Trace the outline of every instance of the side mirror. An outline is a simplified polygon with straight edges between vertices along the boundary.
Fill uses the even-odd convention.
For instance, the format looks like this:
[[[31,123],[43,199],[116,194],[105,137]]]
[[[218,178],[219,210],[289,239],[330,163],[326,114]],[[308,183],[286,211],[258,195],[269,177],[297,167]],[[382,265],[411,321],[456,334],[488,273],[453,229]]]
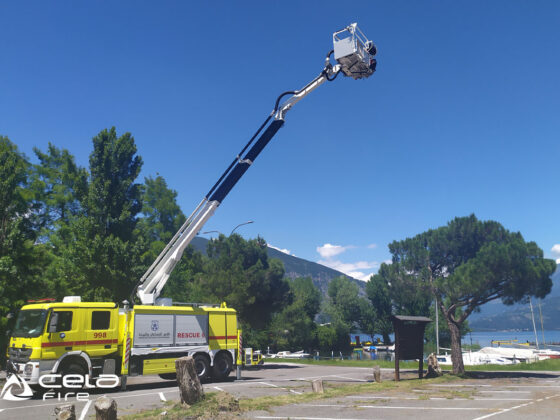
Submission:
[[[48,330],[49,333],[55,333],[57,329],[58,319],[59,314],[56,312],[52,312],[49,323]]]

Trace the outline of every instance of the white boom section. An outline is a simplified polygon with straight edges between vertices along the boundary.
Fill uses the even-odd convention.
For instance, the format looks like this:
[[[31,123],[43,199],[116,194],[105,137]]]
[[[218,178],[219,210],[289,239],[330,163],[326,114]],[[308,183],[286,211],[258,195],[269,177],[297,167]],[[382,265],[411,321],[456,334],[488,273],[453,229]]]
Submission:
[[[340,65],[336,65],[326,73],[326,74],[322,74],[316,78],[311,82],[299,91],[293,95],[280,106],[278,110],[274,115],[275,120],[283,120],[287,112],[298,102],[318,87],[328,80],[327,75],[330,77],[340,71]]]
[[[338,64],[332,66],[329,61],[330,52],[327,58],[323,72],[300,90],[292,92],[286,92],[278,98],[277,105],[270,115],[274,120],[242,159],[239,155],[222,176],[210,192],[201,202],[160,254],[138,283],[136,293],[142,303],[146,305],[153,305],[161,292],[174,268],[181,258],[186,248],[212,215],[226,196],[278,130],[282,127],[286,113],[298,102],[326,81],[332,81],[339,72],[356,79],[369,77],[375,70],[375,47],[372,42],[358,37],[359,31],[355,23],[334,34],[334,51]],[[242,154],[249,146],[266,124],[267,120],[243,150]],[[292,94],[289,98],[278,107],[278,101],[286,94]],[[344,32],[350,33],[346,39],[341,37]]]
[[[174,268],[179,261],[185,250],[207,221],[214,213],[220,203],[219,201],[209,201],[206,197],[202,201],[191,215],[174,236],[140,280],[136,293],[143,305],[154,305]],[[321,75],[310,83],[293,95],[281,105],[274,115],[274,120],[284,120],[285,114],[298,102],[326,81],[327,79],[326,75]],[[336,65],[333,70],[338,71],[340,66]],[[329,71],[329,75],[334,73]]]
[[[208,201],[205,197],[195,210],[174,236],[140,280],[140,284],[137,289],[137,295],[142,303],[146,305],[153,305],[167,281],[171,273],[182,256],[185,249],[202,228],[206,222],[214,213],[219,204],[217,201]]]
[[[209,201],[206,197],[199,205],[167,245],[152,265],[140,280],[136,293],[143,305],[154,305],[174,268],[179,261],[185,250],[207,221],[214,213],[220,203],[219,201]],[[326,81],[328,76],[321,74],[311,82],[284,102],[274,114],[274,120],[283,120],[287,112],[298,102]],[[340,66],[336,65],[327,74],[330,76],[340,70]]]

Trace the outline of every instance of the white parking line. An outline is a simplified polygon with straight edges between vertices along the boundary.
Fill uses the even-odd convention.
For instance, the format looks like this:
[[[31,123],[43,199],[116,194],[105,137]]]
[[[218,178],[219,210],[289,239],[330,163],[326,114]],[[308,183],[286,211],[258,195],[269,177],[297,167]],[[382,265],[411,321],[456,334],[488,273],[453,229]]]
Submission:
[[[560,388],[560,385],[504,385],[504,387],[509,388]]]
[[[390,406],[372,405],[368,405],[348,406],[337,404],[301,404],[301,406],[314,407],[328,407],[351,408],[355,407],[362,408],[389,409],[397,409],[424,410],[457,410],[470,411],[474,410],[483,411],[488,411],[492,409],[484,407],[429,407],[407,406]]]
[[[429,386],[436,387],[490,387],[493,385],[485,384],[432,384]]]
[[[288,416],[290,417],[282,416],[257,416],[256,419],[268,419],[272,420],[279,419],[284,419],[305,420],[363,420],[363,419],[341,418],[313,417],[300,417]]]
[[[535,402],[530,402],[528,403],[527,403],[512,407],[511,408],[503,409],[500,411],[472,419],[475,420],[482,420],[496,415],[501,414],[520,408],[533,404]]]
[[[525,391],[507,390],[480,390],[479,393],[531,393],[531,391]]]
[[[302,393],[294,390],[290,389],[290,393],[291,392],[298,395],[302,395]]]
[[[276,385],[264,382],[256,382],[267,386],[275,387],[273,388],[280,388]]]
[[[163,402],[167,401],[167,400],[164,395],[163,392],[159,392],[159,396],[161,401]]]
[[[455,398],[433,397],[429,397],[428,400],[438,400],[461,401],[530,401],[530,398],[470,398]],[[366,400],[369,399],[383,399],[406,400],[415,400],[417,401],[421,399],[417,397],[404,397],[382,396],[348,396],[345,398]]]
[[[347,377],[338,375],[330,375],[330,377],[334,377],[344,379],[350,380],[352,381],[367,382],[367,380],[352,378]]]
[[[473,419],[474,420],[482,420],[496,415],[505,413],[511,411],[534,404],[535,402],[539,402],[543,400],[541,398],[540,400],[532,401],[528,403],[522,404],[493,413]],[[553,398],[560,397],[560,394],[555,394],[557,395],[553,395],[543,398],[547,400]]]
[[[221,387],[214,386],[213,388],[219,391],[224,392],[225,392],[224,389],[220,388]]]
[[[79,420],[84,420],[91,405],[92,401],[93,400],[88,400],[88,401],[85,405],[80,415]]]

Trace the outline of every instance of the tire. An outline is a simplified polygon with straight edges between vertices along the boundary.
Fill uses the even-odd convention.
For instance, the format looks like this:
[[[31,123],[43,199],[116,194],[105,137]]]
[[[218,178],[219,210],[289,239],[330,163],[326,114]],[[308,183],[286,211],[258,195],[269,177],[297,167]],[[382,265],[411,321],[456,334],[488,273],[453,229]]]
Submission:
[[[168,380],[176,380],[176,373],[166,373],[164,374],[159,374],[159,376],[161,379]]]
[[[197,375],[200,381],[203,382],[209,378],[210,374],[210,365],[207,357],[199,354],[194,356],[195,370],[196,368]]]
[[[61,373],[62,379],[67,375],[73,375],[73,374],[85,376],[86,372],[85,368],[79,364],[75,363],[71,363],[63,368]],[[62,387],[64,392],[76,392],[83,389],[83,385],[79,387]]]
[[[233,363],[231,357],[229,353],[221,352],[223,353],[218,353],[216,357],[214,358],[214,362],[212,370],[212,375],[215,380],[222,381],[228,377],[231,372],[233,367]]]

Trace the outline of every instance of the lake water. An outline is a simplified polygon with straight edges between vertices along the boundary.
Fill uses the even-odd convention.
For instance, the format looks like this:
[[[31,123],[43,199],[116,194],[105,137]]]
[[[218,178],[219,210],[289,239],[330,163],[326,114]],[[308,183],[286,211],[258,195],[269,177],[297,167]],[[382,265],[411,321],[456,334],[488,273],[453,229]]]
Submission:
[[[495,331],[493,332],[473,332],[468,334],[462,339],[462,343],[467,344],[474,344],[478,344],[482,347],[486,347],[491,346],[491,340],[518,340],[518,343],[535,342],[535,336],[533,331]],[[544,330],[544,341],[543,339],[543,331],[537,331],[537,337],[540,347],[543,347],[543,341],[548,344],[553,343],[560,344],[560,330]],[[351,334],[351,341],[355,341],[355,336],[359,335],[361,342],[372,340],[370,336],[364,334]],[[394,334],[390,335],[391,340],[394,340]],[[378,337],[376,334],[375,341]]]
[[[482,347],[491,346],[491,340],[518,340],[518,343],[535,342],[535,336],[534,331],[496,331],[494,332],[472,332],[463,337],[462,343],[467,344],[474,344],[478,344]],[[543,339],[543,331],[537,331],[537,337],[540,347],[543,347],[543,342],[560,344],[560,330],[544,330],[544,341]]]

